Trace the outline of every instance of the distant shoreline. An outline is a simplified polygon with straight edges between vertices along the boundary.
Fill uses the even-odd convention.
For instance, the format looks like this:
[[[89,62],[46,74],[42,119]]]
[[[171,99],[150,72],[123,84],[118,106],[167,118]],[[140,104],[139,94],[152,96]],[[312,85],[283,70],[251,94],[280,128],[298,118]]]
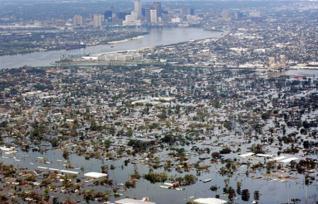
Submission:
[[[140,35],[135,37],[127,38],[122,40],[112,41],[111,41],[106,44],[115,45],[120,43],[127,42],[132,40],[136,40],[144,38],[145,33],[144,35]]]
[[[148,30],[149,34],[144,35],[142,40],[139,33],[135,37],[141,40],[134,40],[113,45],[104,43],[100,45],[94,45],[92,46],[86,45],[86,49],[64,50],[44,51],[40,52],[33,52],[33,53],[4,56],[0,56],[0,69],[23,67],[24,66],[31,66],[40,67],[52,65],[56,62],[68,56],[77,56],[92,55],[100,53],[119,51],[126,50],[136,50],[141,48],[145,48],[161,46],[180,43],[181,42],[186,42],[192,40],[200,40],[208,38],[215,38],[221,37],[219,32],[215,32],[207,31],[201,28],[169,28],[165,29],[154,29]],[[184,31],[190,29],[188,33]],[[195,29],[195,33],[193,29]]]
[[[114,45],[120,43],[127,42],[131,40],[139,39],[145,35],[149,34],[147,33],[149,32],[144,32],[143,34],[137,33],[139,34],[134,36],[134,35],[124,38],[118,40],[104,41],[100,41],[102,42],[95,44],[97,45],[83,44],[78,44],[66,45],[59,47],[50,49],[43,49],[39,48],[32,51],[24,51],[13,53],[0,55],[0,57],[24,55],[29,54],[41,52],[57,51],[66,50],[66,51],[73,50],[84,49],[87,47],[89,47],[101,45]],[[68,47],[75,47],[69,49]]]

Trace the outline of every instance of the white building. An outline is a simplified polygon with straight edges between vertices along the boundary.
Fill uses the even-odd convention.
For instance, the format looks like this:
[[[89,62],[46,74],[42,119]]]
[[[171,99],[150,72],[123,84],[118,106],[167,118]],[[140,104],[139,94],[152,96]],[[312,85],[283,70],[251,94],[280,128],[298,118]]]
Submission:
[[[142,14],[142,8],[141,1],[139,0],[135,0],[134,3],[134,11],[136,15],[136,17],[137,19],[135,20],[141,20]]]
[[[158,14],[157,10],[153,9],[151,9],[150,12],[150,22],[153,24],[157,24],[158,22],[158,17],[157,12]]]
[[[172,18],[171,19],[171,23],[176,23],[174,24],[181,23],[181,18],[179,17],[174,17]]]
[[[98,56],[98,61],[101,61],[112,64],[122,63],[133,62],[137,62],[142,60],[143,58],[143,57],[140,53],[131,51],[126,51],[128,52],[114,52],[102,54]]]
[[[132,10],[131,14],[130,14],[126,16],[124,22],[123,20],[123,25],[126,26],[140,26],[142,23],[140,19],[138,21],[137,16],[137,14],[133,11]]]

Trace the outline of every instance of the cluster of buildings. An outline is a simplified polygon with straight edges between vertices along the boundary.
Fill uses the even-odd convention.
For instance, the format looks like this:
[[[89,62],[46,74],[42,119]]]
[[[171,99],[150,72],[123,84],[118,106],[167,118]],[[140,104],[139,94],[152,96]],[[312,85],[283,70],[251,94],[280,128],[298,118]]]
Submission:
[[[218,37],[139,50],[100,54],[95,56],[85,56],[76,61],[45,67],[25,67],[0,70],[0,203],[64,203],[97,202],[121,204],[136,203],[152,204],[157,203],[196,204],[236,202],[241,203],[317,203],[318,159],[318,79],[317,70],[306,75],[283,71],[287,67],[317,67],[318,62],[317,47],[317,12],[310,10],[305,12],[297,10],[272,10],[267,13],[250,10],[249,15],[236,11],[222,13],[220,18],[214,18],[216,14],[208,14],[204,20],[202,27],[212,30],[225,29]],[[126,26],[137,26],[149,23],[153,25],[165,22],[165,15],[160,3],[153,3],[147,8],[143,8],[140,0],[134,0],[134,10],[122,16],[122,24]],[[94,15],[91,23],[95,28],[103,27],[103,23],[114,20],[112,12],[107,11],[104,15]],[[74,25],[81,27],[85,22],[81,16],[74,16]],[[106,34],[93,29],[85,32],[97,32],[96,43]],[[169,20],[180,24],[185,19],[175,15]],[[196,20],[194,15],[187,15],[186,20]],[[263,70],[280,71],[274,73]]]
[[[144,8],[142,6],[141,0],[134,0],[133,10],[128,14],[120,12],[116,13],[116,12],[112,10],[108,10],[104,12],[104,15],[100,14],[95,14],[93,15],[90,23],[93,27],[97,28],[101,28],[104,24],[121,24],[124,26],[140,26],[144,24],[158,24],[162,22],[161,18],[162,14],[162,8],[160,2],[155,2],[151,5]],[[79,15],[75,15],[73,18],[73,26],[79,27],[84,26],[84,22],[83,17]]]
[[[126,15],[124,22],[123,20],[123,25],[126,26],[140,26],[143,24],[150,24],[155,25],[161,23],[162,23],[162,18],[163,12],[162,7],[160,2],[155,2],[151,5],[146,7],[147,8],[142,8],[142,5],[140,0],[134,0],[134,10],[128,15]]]
[[[95,28],[101,28],[103,25],[105,21],[104,15],[98,14],[94,14],[91,19],[91,22],[89,22],[90,25]],[[72,23],[74,27],[83,27],[85,24],[85,19],[80,15],[75,15],[73,18],[73,19]]]
[[[318,77],[273,76],[246,69],[224,69],[188,67],[153,64],[149,65],[129,66],[76,65],[44,68],[24,68],[1,71],[1,85],[3,89],[0,96],[1,117],[0,132],[1,153],[0,178],[6,182],[1,182],[0,187],[10,194],[4,198],[17,201],[58,198],[61,203],[68,198],[75,202],[80,200],[121,201],[127,197],[149,197],[153,203],[181,203],[185,200],[195,202],[203,199],[192,199],[186,196],[188,190],[197,197],[213,197],[224,200],[251,201],[266,203],[274,198],[268,197],[273,186],[279,186],[280,192],[301,191],[296,198],[303,201],[316,202],[317,160],[317,96]],[[19,182],[23,183],[26,194],[18,194]],[[277,196],[278,204],[289,199]],[[90,180],[86,177],[95,175],[103,178]],[[33,178],[25,177],[21,171],[31,174]],[[171,182],[179,188],[169,188]],[[264,183],[271,187],[264,189]],[[60,196],[66,192],[68,197]],[[24,167],[23,171],[16,167]]]
[[[144,57],[141,53],[134,51],[122,51],[118,52],[112,52],[99,54],[95,56],[85,56],[68,61],[65,63],[72,64],[88,64],[86,63],[100,65],[102,64],[105,65],[113,65],[134,64],[138,64],[143,63],[145,62]],[[63,62],[59,62],[62,63],[63,65]]]
[[[134,26],[158,26],[186,24],[186,25],[193,24],[198,24],[202,21],[202,17],[195,15],[194,9],[190,7],[186,7],[179,9],[172,9],[164,10],[161,2],[155,2],[146,4],[142,4],[141,0],[134,0],[133,4],[133,8],[131,12],[116,12],[113,8],[105,11],[103,15],[101,14],[95,14],[88,20],[88,24],[96,28],[100,28],[106,25],[111,25]],[[73,27],[81,27],[85,26],[85,18],[79,15],[75,15],[73,18]]]
[[[176,65],[199,66],[221,68],[227,67],[232,68],[242,68],[263,69],[271,71],[279,71],[284,69],[302,67],[309,69],[315,69],[318,60],[316,46],[318,39],[316,34],[317,32],[317,18],[313,19],[310,15],[303,15],[303,13],[298,11],[279,11],[278,13],[264,14],[261,18],[248,17],[230,21],[231,22],[222,21],[227,27],[220,37],[215,34],[215,38],[187,42],[174,45],[157,47],[151,50],[145,50],[142,54],[155,62],[166,63]],[[214,23],[210,20],[205,27],[217,26],[220,22]]]

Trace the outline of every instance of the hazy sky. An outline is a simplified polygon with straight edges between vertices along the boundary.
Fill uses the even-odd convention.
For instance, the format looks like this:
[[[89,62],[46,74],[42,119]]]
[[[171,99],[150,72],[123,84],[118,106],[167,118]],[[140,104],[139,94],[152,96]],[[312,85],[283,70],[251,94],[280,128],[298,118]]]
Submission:
[[[88,2],[110,2],[127,1],[134,1],[132,0],[0,0],[0,2],[52,2]],[[236,2],[243,1],[265,1],[263,0],[141,0],[144,1],[180,1],[238,1]],[[264,0],[267,1],[289,1],[287,0]],[[316,1],[314,0],[307,0],[310,1]],[[297,0],[293,0],[295,1]],[[303,1],[305,0],[301,0]]]

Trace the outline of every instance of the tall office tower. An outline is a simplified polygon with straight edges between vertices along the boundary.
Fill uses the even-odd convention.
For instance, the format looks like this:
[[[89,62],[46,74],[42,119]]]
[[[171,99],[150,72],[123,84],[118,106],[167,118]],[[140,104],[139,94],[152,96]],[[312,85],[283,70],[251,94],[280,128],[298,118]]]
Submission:
[[[158,23],[158,21],[157,10],[153,9],[150,10],[150,15],[151,23],[154,24]]]
[[[106,22],[112,22],[113,14],[112,10],[106,10],[104,13],[104,18]]]
[[[78,15],[75,15],[73,18],[73,26],[82,26],[83,24],[83,20],[82,16]]]
[[[142,17],[145,17],[146,15],[146,8],[142,8]]]
[[[99,14],[95,14],[94,16],[93,14],[93,25],[95,28],[99,28],[102,27],[102,23],[103,23],[104,16]]]
[[[121,20],[124,20],[127,14],[128,16],[129,14],[130,13],[122,12],[118,12],[117,14],[116,12],[116,17]]]
[[[142,10],[141,1],[139,0],[135,0],[134,3],[134,12],[136,16],[136,20],[140,20],[142,16]]]
[[[189,14],[191,15],[195,15],[195,10],[192,8],[189,9]]]
[[[147,6],[144,10],[146,11],[144,11],[145,15],[144,13],[144,19],[146,23],[150,23],[151,22],[151,18],[150,13],[151,7]]]
[[[162,9],[161,2],[154,2],[152,8],[153,6],[153,9],[157,10],[157,16],[158,18],[162,16]]]

